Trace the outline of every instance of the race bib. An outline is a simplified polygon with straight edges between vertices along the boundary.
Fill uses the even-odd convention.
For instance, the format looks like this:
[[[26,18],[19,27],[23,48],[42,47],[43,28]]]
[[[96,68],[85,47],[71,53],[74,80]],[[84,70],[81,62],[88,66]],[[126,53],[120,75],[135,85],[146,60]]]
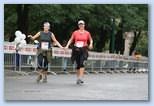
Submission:
[[[41,42],[41,49],[46,50],[50,49],[49,48],[49,42]]]
[[[77,47],[83,47],[84,46],[84,42],[82,41],[77,41],[75,45]]]

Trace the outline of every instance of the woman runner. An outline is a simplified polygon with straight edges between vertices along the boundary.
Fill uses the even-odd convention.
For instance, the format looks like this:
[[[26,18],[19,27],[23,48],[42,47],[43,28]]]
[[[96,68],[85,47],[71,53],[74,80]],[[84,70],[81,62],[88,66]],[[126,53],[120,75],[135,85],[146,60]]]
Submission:
[[[43,27],[43,31],[39,31],[38,33],[33,36],[31,35],[27,36],[29,37],[33,40],[37,39],[37,37],[39,41],[38,54],[38,64],[39,74],[37,80],[37,82],[40,82],[41,79],[43,79],[43,82],[46,83],[47,81],[47,76],[48,64],[51,63],[51,52],[52,42],[50,41],[53,41],[58,47],[63,48],[60,43],[56,40],[55,36],[52,32],[48,31],[50,30],[50,23],[48,22],[44,22]]]
[[[84,67],[85,61],[87,60],[88,56],[88,48],[91,49],[93,48],[93,41],[90,33],[86,30],[85,29],[85,22],[83,20],[79,20],[81,21],[78,21],[78,25],[79,29],[74,31],[65,48],[67,49],[71,43],[74,43],[74,46],[72,50],[72,54],[71,58],[73,62],[76,61],[77,67],[76,66],[77,72],[77,79],[76,83],[78,84],[82,84],[85,82],[83,81],[84,71],[85,70]]]

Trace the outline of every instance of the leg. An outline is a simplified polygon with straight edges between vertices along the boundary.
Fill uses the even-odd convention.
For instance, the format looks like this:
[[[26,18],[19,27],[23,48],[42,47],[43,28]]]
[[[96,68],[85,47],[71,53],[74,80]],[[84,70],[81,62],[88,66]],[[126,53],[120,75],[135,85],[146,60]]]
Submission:
[[[47,81],[47,70],[43,70],[43,83],[46,83]]]
[[[81,84],[85,82],[82,81],[84,74],[84,65],[79,62],[81,61],[80,58],[77,62],[77,84]],[[82,61],[82,63],[83,63],[83,62]]]
[[[80,56],[77,56],[76,60],[77,68],[75,69],[77,69],[76,73],[77,75],[77,79],[80,79]]]
[[[82,79],[84,75],[84,69],[85,71],[84,66],[84,56],[82,55],[80,55],[80,60],[79,65],[80,63],[79,73],[79,77]]]
[[[84,67],[83,67],[79,69],[79,77],[82,78],[83,78],[84,74]]]
[[[48,66],[48,60],[46,58],[44,64],[46,65],[44,66],[43,70],[42,74],[43,72],[43,83],[46,83],[47,82],[47,78]]]
[[[77,69],[77,79],[80,79],[80,69]]]
[[[83,80],[84,72],[84,68],[79,68],[81,69],[77,69],[77,82],[75,83],[79,84],[83,84],[84,83]]]
[[[47,81],[47,77],[48,67],[49,69],[48,65],[50,60],[50,55],[49,57],[50,52],[48,51],[46,51],[43,58],[44,58],[43,65],[43,73],[42,71],[43,75],[43,83],[46,83]]]
[[[42,68],[40,71],[39,69],[37,80],[38,84],[43,77],[43,73]]]
[[[41,65],[42,67],[42,53],[41,49],[38,49],[37,58],[38,72],[37,82],[39,83],[42,78],[43,75]]]

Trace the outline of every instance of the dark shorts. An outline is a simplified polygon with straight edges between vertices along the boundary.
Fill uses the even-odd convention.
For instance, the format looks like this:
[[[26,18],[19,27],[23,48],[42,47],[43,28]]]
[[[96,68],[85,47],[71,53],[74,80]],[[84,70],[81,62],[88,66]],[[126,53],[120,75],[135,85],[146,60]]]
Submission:
[[[75,61],[77,65],[77,67],[75,68],[79,69],[84,67],[84,64],[88,57],[88,51],[87,47],[85,47],[79,48],[74,46],[72,49],[72,54],[71,59],[73,63]]]
[[[49,50],[44,50],[38,49],[38,51],[37,56],[38,54],[37,58],[38,57],[37,61],[38,59],[37,64],[38,62],[37,66],[38,64],[38,69],[42,69],[47,71],[48,69],[48,63],[51,63],[51,56],[52,58],[51,54],[53,54],[51,52],[53,51]]]

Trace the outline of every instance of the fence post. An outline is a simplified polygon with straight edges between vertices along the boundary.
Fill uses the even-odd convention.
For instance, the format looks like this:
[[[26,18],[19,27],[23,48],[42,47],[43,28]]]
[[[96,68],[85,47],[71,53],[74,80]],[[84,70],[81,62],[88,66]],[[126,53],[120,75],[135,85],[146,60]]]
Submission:
[[[100,60],[100,72],[102,72],[102,66],[103,68],[102,64],[102,60]]]
[[[94,62],[92,60],[92,64],[91,67],[93,73],[94,70]]]
[[[15,55],[15,72],[17,69],[16,70],[17,65],[16,56],[16,52]]]
[[[73,64],[73,70],[75,73],[75,64]]]
[[[37,60],[37,53],[35,56],[35,63],[34,67],[35,65],[34,69],[35,67],[34,71],[38,70],[37,69],[37,63],[38,65]]]
[[[19,71],[21,71],[21,64],[22,66],[21,61],[21,54],[19,54]]]

